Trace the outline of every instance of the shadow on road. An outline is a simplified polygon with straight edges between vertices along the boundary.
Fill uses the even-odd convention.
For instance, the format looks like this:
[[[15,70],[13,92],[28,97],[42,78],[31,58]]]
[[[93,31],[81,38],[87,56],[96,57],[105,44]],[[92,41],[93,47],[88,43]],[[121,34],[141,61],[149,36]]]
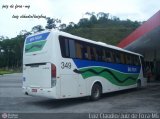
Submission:
[[[84,98],[75,98],[73,99],[61,99],[57,100],[53,99],[46,99],[42,100],[38,101],[40,100],[36,101],[34,99],[34,102],[26,102],[30,105],[34,105],[49,109],[58,108],[67,107],[77,105],[84,103],[88,103],[90,101]]]
[[[38,98],[38,100],[37,101],[37,97],[36,98],[33,102],[33,99],[32,102],[26,102],[30,105],[34,105],[49,109],[57,108],[68,107],[77,105],[90,103],[94,103],[94,101],[90,101],[89,98],[89,97],[78,98],[66,99],[61,99],[57,100],[53,99],[50,99],[46,98],[48,99],[42,98],[43,99],[39,100],[41,98]],[[128,89],[130,90],[115,91],[117,92],[107,93],[103,94],[101,99],[99,100],[103,99],[101,100],[105,99],[106,101],[107,97],[109,99],[117,96],[126,94],[131,93],[142,90],[145,90],[143,89],[138,90],[136,89]]]
[[[131,89],[123,90],[107,93],[103,94],[102,97],[103,98],[109,98],[112,97],[110,98],[117,96],[131,93],[139,91],[145,90],[145,88],[138,89],[134,88]]]

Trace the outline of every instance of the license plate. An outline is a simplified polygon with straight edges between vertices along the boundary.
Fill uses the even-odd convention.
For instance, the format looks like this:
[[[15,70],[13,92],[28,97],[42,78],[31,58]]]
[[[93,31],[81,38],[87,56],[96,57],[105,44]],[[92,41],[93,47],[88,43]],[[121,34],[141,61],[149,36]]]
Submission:
[[[37,89],[32,89],[32,92],[37,92]]]

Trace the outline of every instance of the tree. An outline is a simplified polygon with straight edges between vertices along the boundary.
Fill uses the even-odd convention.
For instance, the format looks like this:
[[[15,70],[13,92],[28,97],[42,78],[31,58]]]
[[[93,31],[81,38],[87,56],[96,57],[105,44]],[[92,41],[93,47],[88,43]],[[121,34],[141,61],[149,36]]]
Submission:
[[[75,23],[73,22],[69,22],[69,25],[72,27],[74,27]]]
[[[120,19],[118,17],[114,16],[113,16],[110,18],[114,21],[120,21]]]
[[[0,36],[0,41],[3,41],[5,39],[4,36]]]
[[[89,21],[88,18],[83,18],[79,20],[78,26],[85,27],[87,27],[89,25]]]
[[[32,35],[30,34],[32,33],[26,30],[21,30],[19,34],[20,35],[26,35],[24,36],[28,35]],[[32,29],[33,29],[33,28],[32,27]]]
[[[34,33],[39,32],[44,30],[44,29],[41,25],[37,25],[33,27],[31,31],[32,32]]]
[[[73,22],[69,22],[69,25],[65,27],[67,28],[64,29],[64,31],[69,31],[69,30],[77,27],[75,23]]]
[[[85,15],[87,15],[91,17],[91,16],[95,15],[95,12],[86,12]]]
[[[90,18],[90,21],[92,24],[97,22],[97,17],[94,15],[93,14]]]
[[[47,29],[51,29],[54,28],[55,29],[59,27],[57,25],[62,22],[60,21],[62,20],[58,19],[47,17],[46,20],[47,20],[47,24],[45,28]]]
[[[6,39],[10,39],[6,36],[2,36],[4,35],[0,36],[0,41],[2,41]]]
[[[0,68],[8,68],[6,69],[10,68],[15,69],[13,68],[18,68],[22,67],[22,61],[23,47],[25,36],[23,35],[18,35],[14,38],[9,39],[5,39],[2,41],[0,41]]]
[[[85,14],[89,16],[90,18],[90,23],[96,23],[97,22],[97,18],[95,14],[95,12],[86,12]]]
[[[101,21],[105,21],[109,19],[109,13],[100,12],[97,14],[97,18]]]
[[[67,25],[63,23],[64,24],[60,24],[59,26],[59,30],[62,30],[66,29]]]

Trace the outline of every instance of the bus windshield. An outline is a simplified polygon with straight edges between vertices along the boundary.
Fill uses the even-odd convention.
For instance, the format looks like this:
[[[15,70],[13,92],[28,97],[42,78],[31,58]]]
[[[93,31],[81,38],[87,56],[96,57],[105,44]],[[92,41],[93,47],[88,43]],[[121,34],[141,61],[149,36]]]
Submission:
[[[27,38],[25,44],[25,53],[28,53],[37,51],[41,51],[45,44],[48,36],[50,32],[45,33],[32,36]]]

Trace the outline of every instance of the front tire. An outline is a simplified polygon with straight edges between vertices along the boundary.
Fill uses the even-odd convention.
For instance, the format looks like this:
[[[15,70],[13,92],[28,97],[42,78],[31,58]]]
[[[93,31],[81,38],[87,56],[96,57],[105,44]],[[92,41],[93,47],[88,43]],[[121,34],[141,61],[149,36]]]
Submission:
[[[97,83],[93,85],[91,92],[91,100],[94,101],[99,100],[101,96],[102,92],[102,87],[98,84]]]

